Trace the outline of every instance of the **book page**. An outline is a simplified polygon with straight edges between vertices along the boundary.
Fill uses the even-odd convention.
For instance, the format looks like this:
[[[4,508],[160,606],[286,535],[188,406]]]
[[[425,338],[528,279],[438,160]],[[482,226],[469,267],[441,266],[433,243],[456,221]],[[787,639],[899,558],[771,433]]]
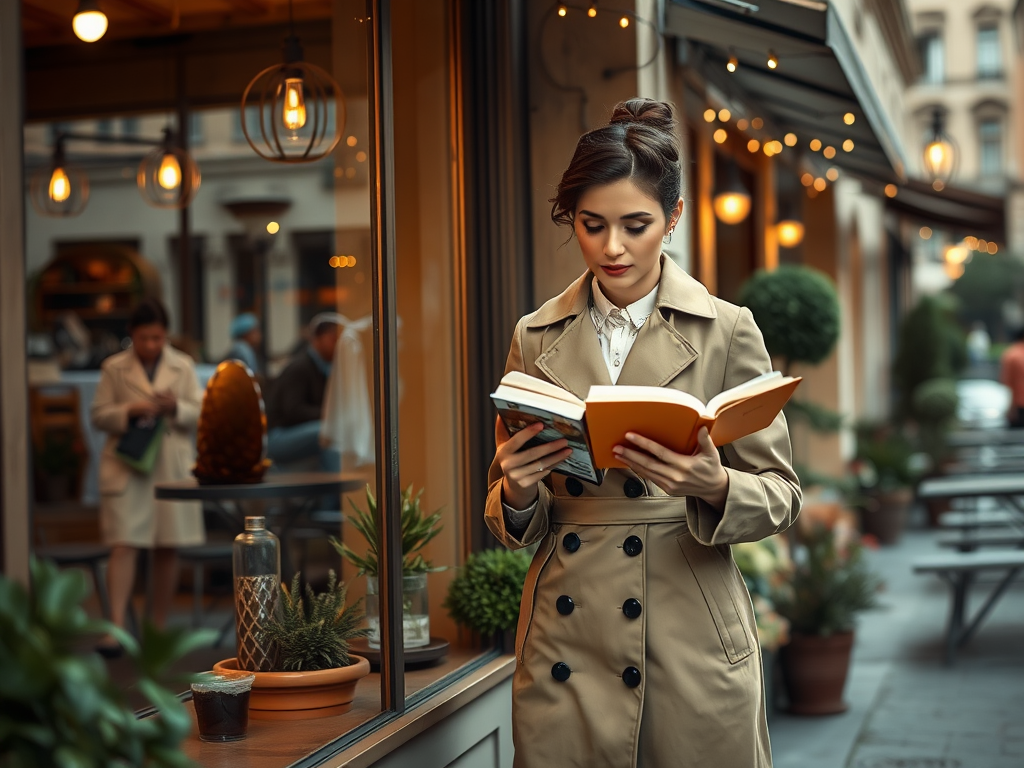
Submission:
[[[783,377],[780,371],[769,371],[743,383],[719,393],[709,400],[705,409],[707,415],[712,417],[716,416],[724,404],[731,403],[744,399],[760,392],[769,390],[781,384]]]
[[[701,414],[705,407],[703,402],[695,396],[689,393],[664,387],[629,385],[592,385],[586,399],[586,403],[596,402],[607,403],[671,403],[688,407]]]
[[[584,402],[568,391],[554,384],[518,371],[511,371],[502,377],[500,385],[512,387],[561,400],[579,406],[582,410]]]

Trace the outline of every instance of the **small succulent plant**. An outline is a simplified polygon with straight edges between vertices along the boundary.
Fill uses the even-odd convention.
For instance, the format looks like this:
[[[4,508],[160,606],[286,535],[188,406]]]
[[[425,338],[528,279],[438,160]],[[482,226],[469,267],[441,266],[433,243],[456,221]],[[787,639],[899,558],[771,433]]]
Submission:
[[[293,577],[290,588],[281,585],[281,613],[263,629],[278,651],[276,671],[310,671],[349,666],[352,662],[349,653],[351,640],[367,636],[370,630],[359,627],[365,617],[360,609],[361,600],[346,607],[347,586],[338,581],[335,572],[330,570],[326,591],[316,593],[308,583],[303,594],[298,573]]]

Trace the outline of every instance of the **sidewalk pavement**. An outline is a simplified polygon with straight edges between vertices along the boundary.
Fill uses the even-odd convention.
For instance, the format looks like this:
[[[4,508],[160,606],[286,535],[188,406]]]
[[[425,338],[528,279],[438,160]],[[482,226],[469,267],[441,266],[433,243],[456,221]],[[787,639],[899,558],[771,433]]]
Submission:
[[[871,563],[883,577],[887,587],[881,596],[882,608],[863,614],[858,625],[852,663],[844,697],[850,707],[844,714],[820,717],[800,717],[774,711],[768,721],[776,768],[1024,768],[1024,578],[1017,578],[966,646],[959,651],[952,668],[943,665],[942,644],[950,604],[949,589],[936,575],[913,575],[910,564],[917,557],[939,551],[934,530],[908,530],[898,545],[867,552]],[[986,576],[984,584],[973,589],[968,609],[971,616],[990,590],[993,576]]]

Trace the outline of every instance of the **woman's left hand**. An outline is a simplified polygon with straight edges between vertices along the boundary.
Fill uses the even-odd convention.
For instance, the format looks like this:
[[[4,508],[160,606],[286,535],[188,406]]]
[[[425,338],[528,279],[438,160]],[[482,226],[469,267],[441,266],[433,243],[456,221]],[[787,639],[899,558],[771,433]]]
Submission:
[[[613,449],[615,456],[639,476],[652,482],[671,496],[696,496],[721,510],[724,506],[729,486],[729,477],[723,466],[718,452],[709,435],[707,428],[702,428],[698,434],[698,447],[695,453],[689,456],[677,453],[649,439],[634,433],[627,433],[626,438],[632,445],[618,445]]]

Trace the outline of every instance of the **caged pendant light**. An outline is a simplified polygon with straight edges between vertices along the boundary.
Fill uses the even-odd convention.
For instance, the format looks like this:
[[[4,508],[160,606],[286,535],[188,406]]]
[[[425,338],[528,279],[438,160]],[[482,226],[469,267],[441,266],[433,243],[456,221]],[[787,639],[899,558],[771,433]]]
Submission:
[[[291,0],[289,0],[290,35],[284,41],[284,63],[271,66],[258,73],[248,85],[243,95],[240,108],[243,133],[250,146],[262,159],[285,163],[313,162],[326,156],[335,148],[343,133],[345,121],[345,105],[340,87],[324,69],[303,60],[304,51],[294,31]]]
[[[143,200],[154,207],[180,209],[189,205],[198,191],[201,181],[201,175],[197,164],[190,154],[177,145],[175,132],[170,128],[164,128],[164,140],[158,147],[146,155],[140,163],[137,174],[137,185]]]
[[[88,178],[84,171],[66,160],[64,140],[57,140],[51,161],[33,173],[30,183],[30,200],[39,214],[50,217],[73,217],[79,215],[85,208],[89,195],[89,187]]]

